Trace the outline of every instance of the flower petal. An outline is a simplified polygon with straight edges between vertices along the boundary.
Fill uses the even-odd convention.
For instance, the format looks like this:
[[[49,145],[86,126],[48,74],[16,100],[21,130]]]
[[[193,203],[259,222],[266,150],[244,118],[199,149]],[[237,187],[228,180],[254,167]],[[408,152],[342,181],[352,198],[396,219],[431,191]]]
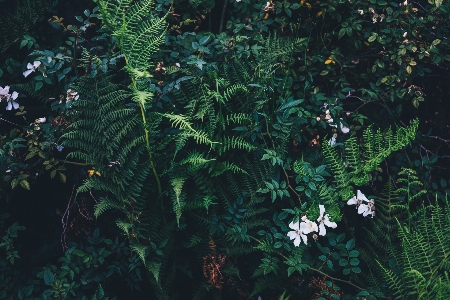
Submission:
[[[369,201],[365,195],[359,190],[357,190],[357,199],[360,200],[367,202],[369,202]]]
[[[324,236],[326,235],[326,230],[325,226],[323,222],[322,221],[319,225],[319,235]]]
[[[337,227],[337,223],[333,222],[330,222],[328,215],[326,215],[324,219],[323,223],[327,226],[334,229],[335,228]]]
[[[350,205],[355,205],[357,204],[357,200],[356,196],[352,198],[347,201],[347,204]]]
[[[291,222],[289,225],[290,228],[294,230],[298,230],[299,228],[299,222],[294,222],[296,223]]]
[[[9,100],[6,108],[6,110],[11,110],[12,109],[12,105],[10,101]]]
[[[31,69],[23,72],[23,76],[26,77],[34,71],[35,70]]]
[[[292,240],[294,239],[299,235],[295,232],[297,231],[291,231],[287,233],[287,236]]]
[[[360,214],[364,213],[369,210],[369,209],[368,205],[364,204],[360,204],[360,206],[358,208],[358,214]]]
[[[301,236],[297,235],[294,241],[294,244],[297,248],[300,244],[301,240],[300,241],[300,237]]]
[[[16,102],[14,101],[12,101],[12,104],[14,109],[18,109],[20,105]]]
[[[318,222],[320,218],[320,220],[322,219],[325,212],[325,208],[324,205],[319,205],[319,209],[320,213],[319,219],[317,220]]]
[[[350,129],[344,125],[342,124],[344,123],[340,123],[340,128],[343,133],[346,134],[350,131]]]
[[[5,95],[9,93],[9,88],[10,88],[9,86],[5,86],[5,88],[0,87],[0,95]]]
[[[305,244],[307,244],[307,236],[303,234],[300,233],[300,236]]]
[[[27,69],[33,69],[33,65],[30,63],[27,64]]]
[[[372,211],[368,208],[363,214],[364,218],[365,217],[370,214],[372,214]]]
[[[17,99],[17,98],[19,94],[15,91],[14,91],[11,96],[11,97],[13,100]]]
[[[34,61],[33,64],[34,69],[38,68],[41,64],[41,62],[39,61]]]

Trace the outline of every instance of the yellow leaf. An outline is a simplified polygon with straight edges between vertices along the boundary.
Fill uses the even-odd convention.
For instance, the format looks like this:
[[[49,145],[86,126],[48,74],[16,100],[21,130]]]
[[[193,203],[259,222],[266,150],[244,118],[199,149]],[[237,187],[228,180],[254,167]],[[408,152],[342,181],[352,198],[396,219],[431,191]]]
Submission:
[[[412,69],[411,66],[407,66],[406,69],[407,73],[410,74],[412,73]]]
[[[312,7],[311,4],[310,5],[307,1],[305,4],[308,8],[311,8]]]
[[[265,13],[264,18],[263,16],[263,20],[265,20],[269,17],[269,13]]]
[[[319,11],[316,15],[318,17],[322,15],[322,11],[323,10]]]
[[[370,45],[369,42],[364,42],[365,45],[368,46]]]
[[[305,0],[301,0],[300,3],[302,6],[304,4]]]
[[[94,173],[96,171],[92,170],[88,170],[87,173],[88,173],[88,177],[91,177]]]
[[[333,60],[329,59],[324,62],[325,64],[329,64],[333,62]]]

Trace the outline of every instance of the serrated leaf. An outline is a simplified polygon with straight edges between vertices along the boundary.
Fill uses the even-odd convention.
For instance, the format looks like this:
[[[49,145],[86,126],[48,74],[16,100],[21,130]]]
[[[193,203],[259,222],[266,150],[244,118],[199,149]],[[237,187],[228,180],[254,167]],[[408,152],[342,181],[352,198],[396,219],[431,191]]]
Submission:
[[[11,182],[12,189],[13,189],[18,185],[19,181],[18,179],[13,179]]]
[[[24,188],[28,190],[30,190],[30,186],[27,180],[22,180],[21,182],[20,180],[20,185]]]
[[[64,184],[66,181],[66,175],[60,172],[59,171],[60,179]]]
[[[26,155],[25,160],[27,160],[31,158],[36,155],[36,152],[30,152]]]

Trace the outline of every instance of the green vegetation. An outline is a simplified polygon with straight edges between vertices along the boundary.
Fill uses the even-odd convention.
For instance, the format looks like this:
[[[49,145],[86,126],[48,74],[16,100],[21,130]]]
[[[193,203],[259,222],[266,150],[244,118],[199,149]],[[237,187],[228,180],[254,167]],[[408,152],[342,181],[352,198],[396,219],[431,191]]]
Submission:
[[[3,13],[7,26],[0,27],[0,99],[5,108],[0,115],[0,299],[402,299],[449,299],[450,289],[448,274],[448,235],[449,152],[447,92],[450,4],[433,0],[424,3],[328,0],[320,1],[198,0],[120,0],[46,1],[17,1]]]

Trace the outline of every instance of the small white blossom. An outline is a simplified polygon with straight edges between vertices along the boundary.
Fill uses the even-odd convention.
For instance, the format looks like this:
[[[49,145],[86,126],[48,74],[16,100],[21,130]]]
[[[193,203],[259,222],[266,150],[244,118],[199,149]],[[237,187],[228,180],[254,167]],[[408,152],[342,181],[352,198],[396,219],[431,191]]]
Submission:
[[[319,235],[324,236],[326,235],[326,231],[325,224],[327,227],[336,228],[337,226],[338,225],[334,222],[330,222],[328,214],[324,215],[325,211],[325,209],[324,205],[319,205],[320,215],[318,219],[317,218],[317,222],[319,222]]]
[[[19,108],[19,104],[15,101],[17,98],[19,94],[15,91],[10,95],[7,95],[8,104],[7,105],[6,110],[11,110],[12,108],[17,109]]]
[[[23,76],[26,77],[37,69],[41,64],[41,62],[39,61],[34,61],[33,64],[29,63],[27,64],[27,68],[28,70],[23,72]]]
[[[361,16],[362,15],[364,14],[363,10],[358,10],[358,12]]]
[[[341,122],[340,123],[340,127],[341,131],[345,134],[349,133],[350,129],[347,127]]]
[[[407,32],[406,31],[403,35],[403,37],[406,37],[407,36]]]
[[[358,210],[358,214],[363,214],[364,218],[365,217],[370,214],[371,214],[373,218],[375,210],[374,200],[373,199],[369,200],[367,198],[360,190],[357,190],[357,195],[354,197],[348,200],[347,203],[349,205],[355,205]],[[362,202],[366,202],[368,204],[366,204]]]
[[[406,0],[403,2],[404,7],[405,6],[409,5],[408,4],[408,1]]]
[[[318,231],[318,227],[316,223],[311,221],[307,219],[303,222],[300,224],[300,228],[304,234],[307,234],[312,232],[316,232]]]
[[[40,118],[36,119],[36,122],[39,123],[45,123],[46,122],[46,118],[44,117],[42,118]]]
[[[335,134],[337,133],[333,134],[332,138],[328,141],[329,145],[332,146],[336,144],[336,142],[337,134]]]
[[[0,99],[2,95],[3,96],[7,96],[5,95],[9,94],[9,88],[10,88],[9,86],[5,86],[5,88],[2,88],[0,85]]]
[[[297,248],[300,244],[300,243],[302,239],[305,244],[307,244],[307,238],[306,234],[308,234],[312,232],[316,232],[318,231],[318,227],[316,223],[311,221],[306,218],[306,216],[302,217],[303,222],[290,223],[289,226],[293,231],[288,232],[287,236],[292,240],[294,240],[294,244]]]
[[[292,221],[289,225],[290,228],[294,230],[289,232],[288,231],[287,236],[292,240],[294,240],[294,244],[297,248],[300,244],[301,240],[303,240],[304,243],[307,244],[307,237],[300,229],[300,227],[299,222],[293,223]]]

